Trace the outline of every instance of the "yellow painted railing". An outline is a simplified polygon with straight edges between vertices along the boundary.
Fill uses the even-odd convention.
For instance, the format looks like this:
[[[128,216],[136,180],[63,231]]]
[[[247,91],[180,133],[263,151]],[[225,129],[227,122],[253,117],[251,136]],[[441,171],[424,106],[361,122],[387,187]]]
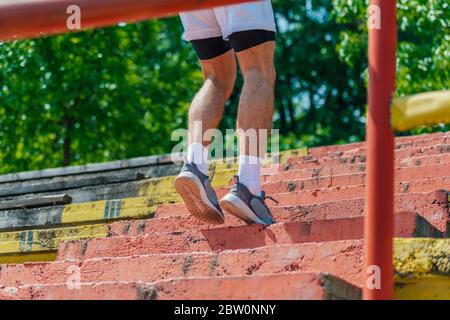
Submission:
[[[422,93],[410,96],[395,98],[393,101],[391,109],[391,126],[394,131],[403,131],[422,126],[432,125],[444,123],[450,123],[450,90],[446,91],[437,91]]]

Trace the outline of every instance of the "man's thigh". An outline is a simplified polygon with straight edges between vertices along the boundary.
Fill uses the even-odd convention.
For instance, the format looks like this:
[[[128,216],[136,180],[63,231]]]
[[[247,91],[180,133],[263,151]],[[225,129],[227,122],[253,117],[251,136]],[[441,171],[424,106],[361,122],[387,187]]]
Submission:
[[[274,72],[274,65],[275,41],[268,41],[261,44],[236,53],[237,58],[241,71],[245,74],[249,70],[253,69],[257,69],[271,77]]]

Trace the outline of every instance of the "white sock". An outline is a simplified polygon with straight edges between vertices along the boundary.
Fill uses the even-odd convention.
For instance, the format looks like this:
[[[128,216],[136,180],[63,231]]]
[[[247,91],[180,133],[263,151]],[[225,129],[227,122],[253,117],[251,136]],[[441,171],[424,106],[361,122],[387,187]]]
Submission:
[[[207,164],[208,154],[208,150],[206,147],[199,143],[193,143],[188,145],[187,156],[187,161],[190,163],[194,163],[201,172],[206,175],[208,174],[208,168]]]
[[[239,168],[238,172],[239,182],[245,185],[249,190],[253,194],[257,196],[261,196],[261,180],[260,176],[261,172],[261,168],[263,163],[263,159],[255,156],[239,155]]]

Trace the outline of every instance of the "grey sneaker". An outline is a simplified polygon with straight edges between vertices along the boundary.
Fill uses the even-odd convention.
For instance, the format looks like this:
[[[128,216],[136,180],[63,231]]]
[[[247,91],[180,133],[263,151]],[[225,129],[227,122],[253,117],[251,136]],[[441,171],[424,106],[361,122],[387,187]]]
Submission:
[[[202,221],[214,224],[220,224],[224,223],[224,217],[218,202],[217,196],[211,185],[211,180],[199,170],[195,164],[185,161],[183,166],[179,174],[176,178],[174,183],[176,190],[180,195],[184,201],[190,213],[197,218]]]
[[[241,184],[237,176],[235,176],[235,184],[227,195],[222,198],[220,202],[221,207],[227,212],[243,220],[249,224],[257,223],[258,224],[269,225],[276,222],[269,209],[265,203],[265,199],[270,199],[277,203],[279,203],[276,200],[269,196],[265,196],[263,191],[260,198],[252,194],[245,185]]]

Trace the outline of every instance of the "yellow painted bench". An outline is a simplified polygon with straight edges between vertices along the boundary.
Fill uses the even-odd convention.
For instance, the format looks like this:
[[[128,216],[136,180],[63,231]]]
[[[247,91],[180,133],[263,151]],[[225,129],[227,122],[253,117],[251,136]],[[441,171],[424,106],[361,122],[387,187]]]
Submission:
[[[19,263],[31,261],[51,261],[55,259],[57,250],[60,242],[68,240],[74,240],[101,237],[106,237],[108,234],[108,225],[104,223],[69,227],[44,229],[40,229],[6,232],[0,233],[0,263]]]

